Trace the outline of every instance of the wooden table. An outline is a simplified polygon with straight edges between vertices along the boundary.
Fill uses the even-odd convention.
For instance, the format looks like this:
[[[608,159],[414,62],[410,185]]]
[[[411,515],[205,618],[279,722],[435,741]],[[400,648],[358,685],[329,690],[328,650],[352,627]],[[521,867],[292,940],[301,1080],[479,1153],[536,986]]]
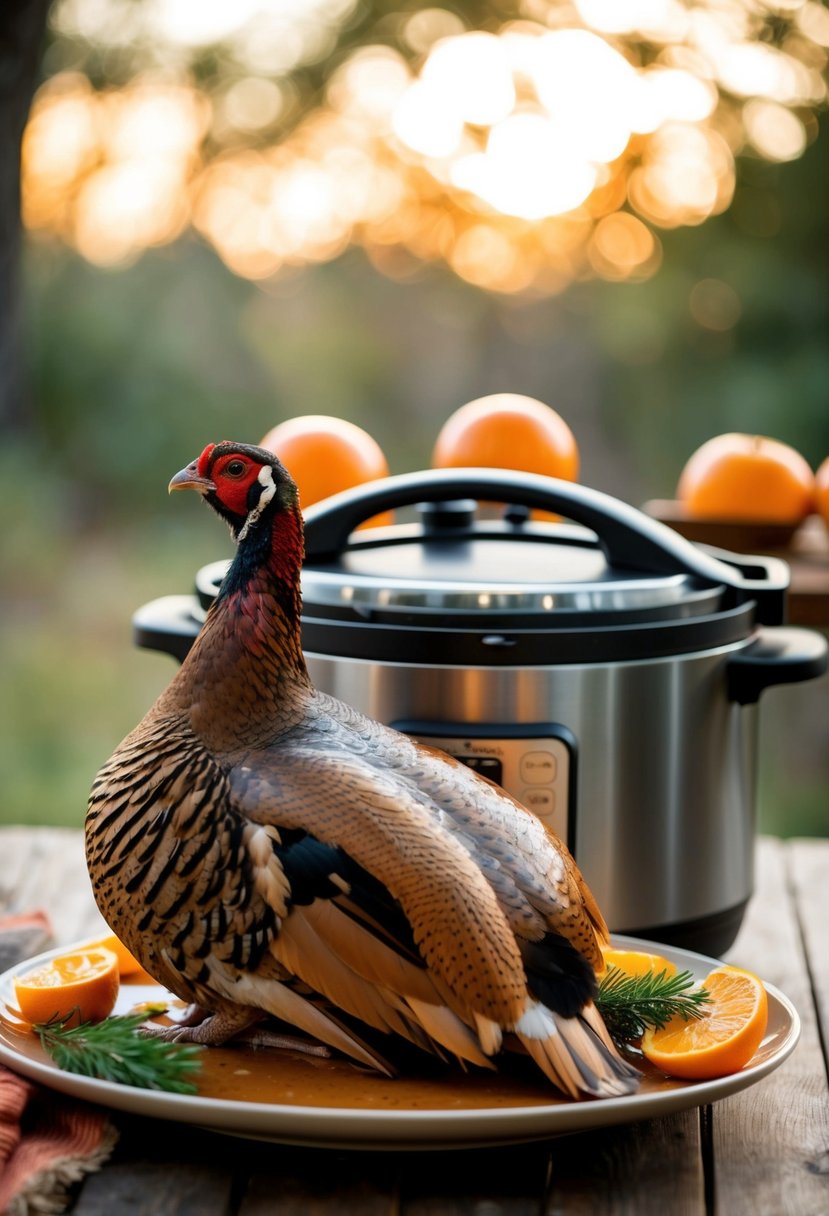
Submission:
[[[114,1114],[121,1140],[109,1164],[82,1184],[69,1210],[76,1216],[335,1216],[710,1216],[825,1216],[829,1211],[829,1097],[824,1046],[829,1030],[829,840],[783,842],[767,839],[759,842],[756,893],[729,960],[749,967],[782,989],[799,1009],[803,1025],[802,1038],[793,1056],[763,1082],[711,1106],[653,1120],[521,1146],[478,1151],[353,1153],[289,1147],[239,1140],[179,1125]],[[68,942],[97,931],[99,925],[86,878],[80,832],[55,829],[0,828],[0,911],[46,909],[53,917],[58,940]]]

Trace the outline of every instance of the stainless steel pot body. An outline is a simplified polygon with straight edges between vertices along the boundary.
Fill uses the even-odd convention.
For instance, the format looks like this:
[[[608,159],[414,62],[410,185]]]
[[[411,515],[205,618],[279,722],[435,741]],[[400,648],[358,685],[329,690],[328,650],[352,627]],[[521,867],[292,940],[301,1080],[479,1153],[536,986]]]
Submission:
[[[517,726],[531,755],[543,755],[546,740],[566,736],[569,762],[565,788],[559,786],[550,824],[568,841],[613,930],[647,934],[666,940],[686,935],[699,946],[701,934],[711,948],[733,937],[752,889],[757,722],[756,705],[738,705],[727,697],[725,671],[729,655],[743,647],[743,643],[704,653],[637,662],[516,668],[469,668],[371,662],[308,654],[309,669],[317,686],[387,724],[415,727],[412,732],[463,756],[464,746],[491,756],[515,745]],[[511,793],[529,803],[527,782],[519,777],[503,783]]]

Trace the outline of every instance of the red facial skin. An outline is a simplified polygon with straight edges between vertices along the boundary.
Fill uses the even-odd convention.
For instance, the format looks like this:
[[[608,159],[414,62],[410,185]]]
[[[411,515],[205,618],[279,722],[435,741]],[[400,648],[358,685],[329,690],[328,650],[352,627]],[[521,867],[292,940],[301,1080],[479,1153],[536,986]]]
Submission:
[[[255,573],[258,568],[267,569],[281,579],[294,578],[302,562],[303,548],[302,518],[295,490],[287,473],[271,456],[267,461],[257,459],[255,455],[228,444],[208,444],[192,466],[203,487],[208,487],[207,500],[230,522],[236,534],[244,538],[243,526],[258,495],[250,493],[266,464],[272,467],[274,478],[280,488],[273,510],[268,512],[269,523],[265,531],[257,527],[257,536],[250,534],[237,557],[236,565],[238,578],[229,580],[237,589],[243,586],[249,591],[256,581]],[[265,484],[256,489],[266,490]]]
[[[216,487],[216,495],[224,506],[233,513],[244,518],[248,510],[248,494],[251,486],[258,478],[262,465],[239,453],[228,453],[220,456],[211,463],[211,457],[216,445],[211,443],[204,449],[197,462],[197,469],[199,476],[209,478]]]

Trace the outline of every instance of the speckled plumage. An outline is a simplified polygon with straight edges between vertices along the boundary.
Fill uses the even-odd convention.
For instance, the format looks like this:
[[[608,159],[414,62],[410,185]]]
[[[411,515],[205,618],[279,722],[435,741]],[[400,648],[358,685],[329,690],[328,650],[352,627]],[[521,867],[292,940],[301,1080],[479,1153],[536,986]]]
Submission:
[[[218,1043],[269,1013],[365,1063],[386,1067],[367,1028],[402,1037],[424,1049],[489,1066],[507,1035],[521,1043],[555,1084],[572,1096],[620,1094],[635,1089],[639,1074],[617,1055],[592,1002],[605,924],[569,852],[527,810],[458,762],[413,741],[312,688],[298,641],[302,526],[294,485],[272,454],[226,442],[208,449],[170,484],[200,490],[240,539],[236,559],[186,661],[152,709],[101,769],[91,792],[86,831],[88,866],[99,907],[113,929],[156,979],[197,1008],[176,1036]]]

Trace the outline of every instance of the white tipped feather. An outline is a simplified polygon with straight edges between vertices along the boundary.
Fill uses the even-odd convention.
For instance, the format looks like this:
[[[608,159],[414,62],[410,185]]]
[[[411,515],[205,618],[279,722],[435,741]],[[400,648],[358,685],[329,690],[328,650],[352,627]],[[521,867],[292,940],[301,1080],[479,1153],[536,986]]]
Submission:
[[[557,1033],[556,1019],[550,1010],[540,1003],[535,1001],[529,1001],[521,1017],[515,1026],[515,1031],[519,1036],[542,1040]]]
[[[569,1018],[556,1014],[538,1002],[530,1002],[515,1027],[515,1031],[524,1047],[549,1079],[573,1098],[586,1094],[598,1097],[618,1096],[632,1092],[639,1086],[640,1074],[618,1054],[592,1002],[578,1015]]]

